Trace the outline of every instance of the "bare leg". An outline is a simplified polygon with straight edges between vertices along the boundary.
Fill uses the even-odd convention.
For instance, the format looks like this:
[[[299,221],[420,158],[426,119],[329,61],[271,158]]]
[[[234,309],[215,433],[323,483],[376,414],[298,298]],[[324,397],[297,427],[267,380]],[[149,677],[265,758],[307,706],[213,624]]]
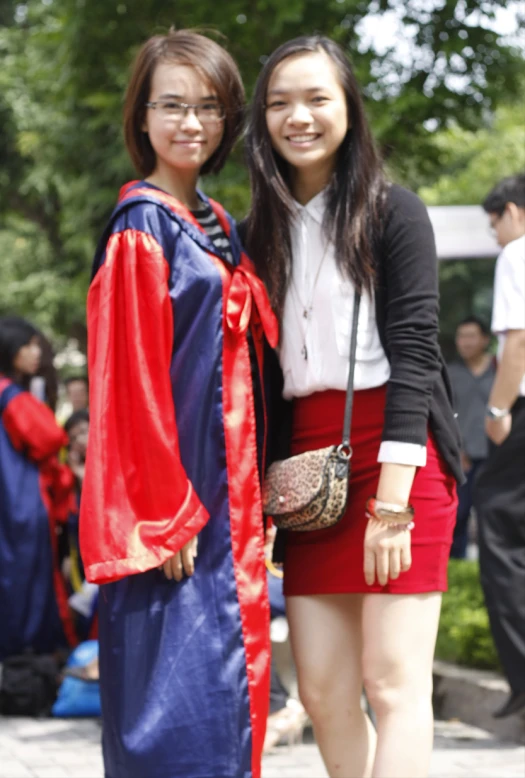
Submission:
[[[363,656],[364,682],[368,698],[377,718],[378,741],[373,771],[374,778],[424,778],[428,773],[433,740],[432,685],[432,663],[439,619],[441,600],[441,593],[406,595],[370,594],[363,598]]]
[[[362,646],[361,620],[363,595],[340,594],[335,595],[296,596],[287,598],[287,613],[290,626],[291,644],[297,671],[300,697],[312,720],[316,738],[330,778],[370,778],[375,748],[375,733],[368,718],[361,709],[362,675],[361,668]]]

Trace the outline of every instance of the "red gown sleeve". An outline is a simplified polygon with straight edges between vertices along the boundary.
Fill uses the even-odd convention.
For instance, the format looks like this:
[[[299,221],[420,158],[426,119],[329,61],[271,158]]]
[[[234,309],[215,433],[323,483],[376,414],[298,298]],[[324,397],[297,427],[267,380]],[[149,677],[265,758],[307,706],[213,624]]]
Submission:
[[[67,445],[68,439],[64,429],[57,424],[53,412],[44,404],[28,392],[22,392],[11,399],[4,411],[3,418],[4,426],[14,448],[25,453],[32,461],[39,463],[58,452],[63,446]]]
[[[52,521],[66,522],[70,510],[74,484],[73,474],[67,466],[59,463],[57,455],[61,448],[68,444],[68,437],[63,428],[57,424],[53,413],[48,406],[27,392],[21,392],[8,403],[3,415],[4,426],[14,448],[21,452],[39,467],[42,495]]]
[[[209,518],[181,463],[175,412],[169,373],[173,346],[173,313],[168,291],[168,265],[158,244],[151,235],[129,229],[111,236],[106,249],[106,259],[94,279],[88,297],[88,313],[90,396],[90,432],[80,516],[81,551],[88,580],[101,583],[151,569],[163,563],[199,532]]]

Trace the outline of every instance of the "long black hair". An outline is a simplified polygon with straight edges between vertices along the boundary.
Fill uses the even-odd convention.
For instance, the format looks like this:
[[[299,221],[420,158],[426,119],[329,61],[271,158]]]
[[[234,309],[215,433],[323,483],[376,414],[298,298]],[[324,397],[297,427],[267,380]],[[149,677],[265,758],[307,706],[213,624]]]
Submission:
[[[37,336],[38,332],[35,327],[23,318],[16,316],[4,316],[0,318],[0,373],[6,376],[11,377],[14,371],[13,364],[16,356],[20,349],[29,344],[33,337]]]
[[[266,100],[269,81],[277,65],[288,57],[304,53],[325,53],[335,65],[346,97],[350,126],[339,148],[335,168],[327,190],[324,230],[326,237],[334,243],[337,264],[359,289],[372,290],[374,281],[374,245],[380,234],[380,206],[386,187],[381,164],[369,127],[358,85],[349,61],[341,47],[329,38],[315,35],[296,38],[280,46],[267,60],[256,82],[246,140],[246,150],[252,188],[252,206],[246,221],[246,248],[268,288],[274,309],[281,317],[286,293],[291,275],[291,245],[289,223],[295,209],[289,186],[289,165],[273,148],[266,121]]]

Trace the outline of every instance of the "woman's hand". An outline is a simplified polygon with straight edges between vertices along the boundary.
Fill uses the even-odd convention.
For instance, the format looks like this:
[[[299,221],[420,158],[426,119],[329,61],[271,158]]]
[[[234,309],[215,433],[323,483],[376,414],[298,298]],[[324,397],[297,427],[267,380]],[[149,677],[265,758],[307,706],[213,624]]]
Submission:
[[[370,519],[366,528],[364,546],[364,568],[365,580],[368,585],[373,585],[377,576],[378,583],[382,586],[386,585],[389,579],[394,580],[399,577],[400,573],[408,571],[411,565],[411,534],[409,529],[388,527],[386,523]],[[411,490],[416,471],[416,466],[382,462],[377,492],[377,499],[386,502],[401,506],[408,505]]]
[[[184,575],[189,576],[193,575],[195,568],[195,563],[194,561],[197,556],[198,535],[196,535],[178,552],[164,563],[159,569],[163,569],[166,578],[179,582],[183,579]]]
[[[397,528],[390,528],[386,523],[380,522],[375,519],[369,519],[365,533],[364,550],[364,570],[365,580],[368,585],[373,585],[376,579],[381,586],[385,586],[389,580],[396,580],[402,572],[409,571],[411,564],[411,534],[409,529]]]

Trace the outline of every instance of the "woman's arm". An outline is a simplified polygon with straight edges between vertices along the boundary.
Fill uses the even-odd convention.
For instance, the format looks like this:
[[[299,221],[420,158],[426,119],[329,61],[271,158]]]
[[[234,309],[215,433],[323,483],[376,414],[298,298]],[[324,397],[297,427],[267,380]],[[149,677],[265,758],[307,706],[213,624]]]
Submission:
[[[385,288],[384,330],[386,351],[391,365],[391,373],[387,389],[383,441],[390,441],[426,445],[430,404],[435,384],[441,372],[441,364],[438,340],[439,314],[439,294],[436,250],[433,232],[426,208],[416,195],[395,185],[390,195],[389,212],[383,245],[382,277]]]
[[[169,373],[173,346],[173,315],[168,289],[168,264],[158,243],[151,235],[135,230],[128,229],[110,236],[105,261],[98,271],[89,293],[88,308],[90,395],[90,433],[81,505],[81,545],[88,581],[103,582],[157,567],[174,555],[198,533],[208,519],[208,514],[187,476],[180,459],[176,418]]]
[[[376,498],[381,501],[402,507],[408,506],[417,464],[424,465],[426,461],[426,447],[430,403],[434,387],[441,370],[440,352],[438,342],[438,289],[437,260],[433,231],[425,206],[413,193],[394,186],[391,193],[383,246],[381,279],[385,288],[385,345],[391,368],[387,391],[380,475]],[[390,579],[395,579],[411,565],[410,530],[398,527],[393,528],[372,518],[368,522],[365,538],[364,570],[367,583],[373,584],[376,577],[382,586]]]
[[[416,470],[415,466],[394,463],[382,463],[381,468],[379,482],[376,496],[380,501],[391,503],[402,506],[408,505],[413,482],[415,476]]]

